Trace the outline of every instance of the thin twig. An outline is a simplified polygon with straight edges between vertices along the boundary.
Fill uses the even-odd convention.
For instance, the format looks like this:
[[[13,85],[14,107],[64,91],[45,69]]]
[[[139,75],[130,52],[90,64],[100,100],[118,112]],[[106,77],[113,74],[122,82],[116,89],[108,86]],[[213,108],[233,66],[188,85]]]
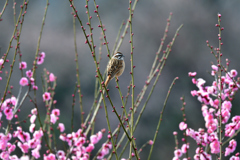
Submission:
[[[167,95],[164,102],[162,111],[161,112],[157,127],[155,133],[153,140],[153,145],[152,143],[150,151],[149,153],[148,160],[150,160],[152,153],[154,145],[155,144],[158,133],[161,123],[163,115],[166,105],[167,102],[171,91],[173,86],[175,83],[175,82],[178,78],[177,76],[173,81],[169,88],[168,93],[167,91]]]

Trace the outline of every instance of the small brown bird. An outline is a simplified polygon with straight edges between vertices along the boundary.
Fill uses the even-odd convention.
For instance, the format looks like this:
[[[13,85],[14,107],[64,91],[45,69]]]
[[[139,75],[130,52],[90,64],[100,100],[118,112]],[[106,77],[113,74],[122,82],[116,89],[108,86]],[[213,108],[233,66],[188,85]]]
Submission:
[[[109,61],[107,67],[107,78],[105,82],[105,86],[107,87],[111,79],[115,78],[114,77],[118,78],[123,72],[125,68],[124,55],[120,52],[116,52],[118,53],[115,53]]]

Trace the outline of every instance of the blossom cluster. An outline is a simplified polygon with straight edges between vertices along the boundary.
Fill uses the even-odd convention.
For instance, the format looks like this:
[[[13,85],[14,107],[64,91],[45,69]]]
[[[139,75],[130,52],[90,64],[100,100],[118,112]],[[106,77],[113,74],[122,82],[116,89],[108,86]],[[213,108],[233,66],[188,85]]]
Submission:
[[[239,89],[240,85],[236,79],[238,74],[236,70],[232,70],[223,74],[218,78],[219,69],[216,65],[212,65],[212,70],[211,74],[215,79],[210,86],[205,85],[206,81],[201,78],[196,78],[197,72],[189,72],[189,77],[192,77],[192,82],[197,86],[198,90],[191,91],[191,96],[196,96],[198,100],[202,105],[201,111],[205,122],[205,128],[207,129],[200,128],[196,131],[193,129],[188,127],[185,122],[181,122],[179,125],[180,130],[184,130],[186,136],[193,138],[199,146],[196,150],[194,157],[195,160],[202,159],[211,160],[213,154],[219,154],[220,152],[221,143],[223,143],[225,139],[229,144],[226,148],[225,146],[224,156],[228,156],[235,151],[237,144],[236,140],[231,138],[240,128],[240,116],[238,115],[232,117],[230,122],[232,105],[232,101],[236,93]],[[174,153],[174,160],[179,159],[183,153],[187,153],[185,149],[176,149]],[[220,142],[219,134],[220,130],[219,131],[220,126],[224,127],[224,133]],[[232,160],[239,159],[239,153],[238,153],[230,158]],[[206,147],[210,147],[210,152],[206,152],[203,148]],[[227,140],[229,136],[232,140]],[[182,146],[187,145],[186,143]]]
[[[83,129],[79,129],[75,132],[69,133],[64,133],[65,129],[65,125],[59,122],[60,116],[60,109],[56,108],[52,108],[50,105],[46,105],[47,113],[47,119],[44,123],[50,126],[51,130],[54,130],[54,126],[57,122],[57,128],[61,134],[58,139],[58,140],[68,144],[68,148],[64,151],[55,147],[54,149],[49,146],[49,143],[53,143],[51,139],[52,135],[51,131],[47,132],[41,124],[39,128],[36,128],[37,124],[40,120],[40,116],[38,112],[38,107],[31,109],[31,112],[28,116],[30,123],[29,127],[29,131],[25,131],[20,123],[18,115],[20,111],[21,103],[22,99],[16,98],[12,93],[10,98],[6,98],[0,105],[0,128],[4,130],[5,133],[0,131],[0,159],[9,160],[27,160],[35,158],[36,159],[53,160],[57,159],[62,160],[70,159],[81,160],[86,160],[90,158],[91,153],[94,149],[96,144],[102,139],[104,130],[90,136],[90,141]],[[25,73],[26,76],[21,77],[19,82],[20,88],[25,87],[29,87],[29,90],[38,90],[38,88],[35,84],[35,80],[33,77],[33,71],[28,69]],[[97,155],[97,159],[103,159],[105,155],[109,153],[112,147],[111,142],[102,143],[102,147],[100,151]],[[56,100],[53,100],[53,96],[49,88],[42,94],[42,101],[47,104],[51,101],[56,105]],[[47,83],[56,82],[56,78],[54,74],[47,72],[48,77],[45,78]],[[44,62],[45,54],[44,52],[40,52],[37,61],[38,66]],[[22,71],[27,69],[27,63],[22,60],[19,64],[19,69]],[[20,149],[22,153],[22,156],[18,157],[15,152],[16,148]],[[4,60],[0,58],[0,66],[4,66]],[[41,149],[46,151],[45,154],[41,155],[40,154]],[[7,126],[3,126],[5,121],[9,121],[8,122]],[[48,138],[45,137],[47,136],[50,138],[49,142],[45,142]],[[47,145],[42,145],[44,143]]]
[[[10,155],[15,152],[16,146],[20,148],[23,154],[29,154],[30,151],[32,155],[35,159],[39,159],[41,156],[39,152],[42,147],[42,139],[44,135],[42,128],[35,130],[35,122],[37,118],[37,112],[36,108],[33,108],[29,116],[31,125],[29,127],[29,132],[21,130],[23,129],[19,125],[16,130],[11,133],[10,132],[6,135],[0,132],[0,149],[1,151],[0,158],[6,160],[10,160],[29,159],[29,156],[23,156],[20,158],[17,157],[17,155]],[[85,160],[89,159],[89,153],[91,153],[95,147],[93,146],[96,144],[102,139],[103,134],[100,130],[97,134],[90,136],[90,144],[86,136],[83,132],[81,128],[77,132],[73,132],[69,134],[63,133],[58,138],[63,141],[68,143],[70,150],[71,158],[76,160],[80,159]],[[55,154],[51,153],[43,155],[44,160],[52,160],[56,159],[65,160],[66,158],[66,152],[62,150],[57,150]],[[97,159],[103,159],[105,155],[107,155],[112,147],[111,143],[110,142],[102,144],[101,152],[98,154]],[[50,121],[54,124],[58,119],[59,114],[60,116],[60,110],[56,109],[52,109]],[[65,128],[63,123],[59,123],[58,128],[60,132],[64,132]],[[15,140],[16,143],[10,143]]]
[[[16,116],[17,119],[17,115],[14,115],[16,112],[18,108],[17,107],[18,99],[12,95],[11,98],[6,98],[2,104],[0,104],[0,119],[1,120],[3,113],[2,115],[2,111],[5,115],[7,120],[12,120],[13,116]],[[19,82],[20,86],[24,87],[25,86],[31,85],[33,90],[38,90],[38,88],[35,84],[35,79],[34,81],[32,70],[27,70],[25,74],[26,74],[26,76],[21,78]],[[45,54],[45,52],[40,52],[39,55],[38,59],[37,64],[40,65],[44,62]],[[19,64],[19,69],[22,70],[27,69],[27,63],[23,61],[22,60]],[[49,76],[50,81],[51,81],[55,80],[55,76],[51,73]],[[4,60],[5,59],[0,59],[0,66],[4,67]],[[0,121],[0,128],[1,126],[2,121]],[[0,77],[0,80],[2,80],[2,77]],[[6,62],[8,62],[8,60],[5,61]],[[30,80],[30,84],[29,82]]]
[[[95,147],[95,143],[96,145],[102,137],[103,135],[104,134],[100,131],[94,135],[91,135],[90,138],[90,142],[87,144],[88,140],[87,142],[87,137],[83,131],[82,129],[78,129],[78,131],[67,134],[65,133],[61,134],[59,138],[63,141],[67,142],[72,154],[71,159],[76,160],[80,159],[85,160],[89,159],[89,153],[91,153]],[[105,155],[107,155],[112,147],[111,141],[107,143],[104,143],[102,146],[101,152],[97,155],[97,159],[103,159]],[[61,157],[57,157],[64,160],[66,158],[62,155]],[[85,145],[86,143],[87,145],[86,147]]]
[[[36,131],[32,134],[32,139],[30,133],[28,132],[23,131],[21,127],[17,127],[17,130],[12,133],[7,133],[9,134],[5,135],[2,133],[0,133],[0,150],[2,151],[0,155],[0,158],[6,160],[18,160],[19,158],[15,155],[9,155],[14,152],[16,148],[16,144],[10,142],[15,138],[17,138],[18,139],[14,141],[17,142],[17,146],[21,149],[22,153],[25,154],[29,153],[29,150],[32,149],[31,151],[31,155],[37,159],[40,158],[39,150],[41,149],[41,139],[43,135],[43,131],[41,129]]]
[[[32,84],[33,89],[37,90],[39,88],[35,85],[34,81],[35,82],[34,78],[32,77],[33,75],[32,70],[28,70],[27,72],[26,70],[26,77],[22,77],[19,82],[19,83],[21,86],[25,86],[29,85],[29,79],[30,81],[31,86]],[[44,62],[45,56],[45,52],[41,52],[40,54],[39,52],[39,55],[37,59],[37,64],[40,65]],[[23,61],[19,63],[19,69],[22,70],[27,68],[27,63]],[[51,76],[52,78],[52,75]]]

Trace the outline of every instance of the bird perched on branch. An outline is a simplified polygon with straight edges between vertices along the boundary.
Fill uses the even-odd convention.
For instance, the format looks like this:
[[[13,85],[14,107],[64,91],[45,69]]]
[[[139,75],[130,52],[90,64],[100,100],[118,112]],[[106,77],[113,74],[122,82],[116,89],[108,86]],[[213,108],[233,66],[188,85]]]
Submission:
[[[107,67],[107,78],[105,82],[105,86],[107,87],[111,79],[115,78],[114,77],[118,78],[123,72],[125,68],[124,55],[120,52],[116,52],[109,61]]]

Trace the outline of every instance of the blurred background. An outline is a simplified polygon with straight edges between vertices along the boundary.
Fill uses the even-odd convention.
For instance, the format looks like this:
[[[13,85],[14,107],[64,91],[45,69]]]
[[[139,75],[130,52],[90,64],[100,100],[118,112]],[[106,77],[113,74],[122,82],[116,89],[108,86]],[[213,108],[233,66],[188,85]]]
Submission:
[[[177,28],[182,24],[184,25],[180,32],[173,46],[168,60],[157,85],[136,130],[137,146],[141,146],[153,137],[168,89],[173,79],[179,77],[171,92],[165,111],[153,152],[152,159],[172,159],[175,145],[172,131],[179,131],[178,125],[182,120],[181,104],[180,97],[184,95],[186,102],[186,114],[188,126],[196,130],[205,127],[201,112],[201,105],[196,98],[190,95],[190,91],[196,89],[188,76],[188,72],[196,71],[200,77],[207,81],[206,85],[211,85],[213,79],[208,73],[211,69],[211,62],[217,63],[206,44],[207,39],[213,47],[218,47],[218,30],[215,26],[218,12],[222,14],[222,20],[221,24],[224,29],[222,33],[222,42],[223,64],[227,57],[231,62],[229,68],[239,70],[240,48],[239,41],[240,29],[240,13],[239,8],[240,4],[238,0],[227,1],[221,0],[197,0],[193,1],[183,0],[149,0],[147,1],[139,1],[134,12],[133,23],[134,64],[136,67],[134,71],[135,81],[135,97],[139,93],[145,83],[163,35],[169,13],[173,13],[170,27],[165,44],[171,41]],[[57,101],[56,107],[61,110],[60,122],[65,123],[67,133],[70,133],[70,123],[72,99],[76,80],[75,57],[74,47],[72,10],[68,1],[50,1],[40,46],[40,50],[47,54],[43,65],[39,66],[37,71],[38,77],[39,94],[38,105],[43,107],[40,76],[45,68],[57,76],[57,85],[55,97]],[[27,10],[20,39],[20,47],[22,55],[22,61],[28,62],[28,69],[31,69],[35,54],[46,1],[30,1]],[[84,37],[78,21],[76,21],[77,33],[77,44],[79,56],[80,76],[84,110],[87,114],[93,102],[95,82],[95,66],[89,49]],[[111,53],[121,23],[128,19],[128,1],[110,0],[96,1],[99,6],[99,13],[106,30],[106,34]],[[14,29],[13,10],[13,2],[10,0],[0,22],[0,56],[6,52]],[[129,35],[126,36],[120,50],[125,56],[126,68],[124,74],[118,79],[123,95],[127,95],[127,87],[131,79],[130,73],[130,54]],[[99,22],[94,11],[94,3],[90,1],[89,6],[92,23],[95,43],[98,50],[100,43],[101,29],[97,27]],[[119,114],[122,110],[119,95],[115,82],[111,81],[109,85],[110,95]],[[87,16],[85,7],[85,1],[75,2],[79,15],[88,33]],[[13,92],[17,97],[20,75],[17,59],[11,83],[14,87]],[[101,109],[96,119],[96,132],[103,128],[107,128],[104,109]],[[74,126],[75,132],[80,126],[80,112],[78,102],[75,107]],[[111,111],[111,104],[107,101],[112,130],[117,127],[118,121],[115,115]],[[103,46],[100,70],[104,71],[108,61],[106,46]],[[238,93],[233,103],[233,115],[240,114],[238,107],[240,102]],[[27,101],[21,110],[27,115],[34,106]],[[147,159],[150,148],[148,145],[140,155],[142,160]],[[190,140],[191,154],[194,155],[195,142]],[[18,16],[22,1],[16,3],[16,12]],[[1,95],[6,84],[5,80],[0,82]],[[11,63],[14,52],[13,48],[8,56]],[[0,0],[0,10],[6,1]],[[179,132],[180,147],[182,134],[183,133]],[[150,90],[148,88],[144,102]],[[128,152],[123,156],[128,158]],[[127,108],[131,105],[130,99]],[[14,40],[13,46],[17,45]],[[8,70],[7,64],[4,69]],[[105,139],[107,134],[103,134]],[[239,136],[235,138],[239,140]]]

